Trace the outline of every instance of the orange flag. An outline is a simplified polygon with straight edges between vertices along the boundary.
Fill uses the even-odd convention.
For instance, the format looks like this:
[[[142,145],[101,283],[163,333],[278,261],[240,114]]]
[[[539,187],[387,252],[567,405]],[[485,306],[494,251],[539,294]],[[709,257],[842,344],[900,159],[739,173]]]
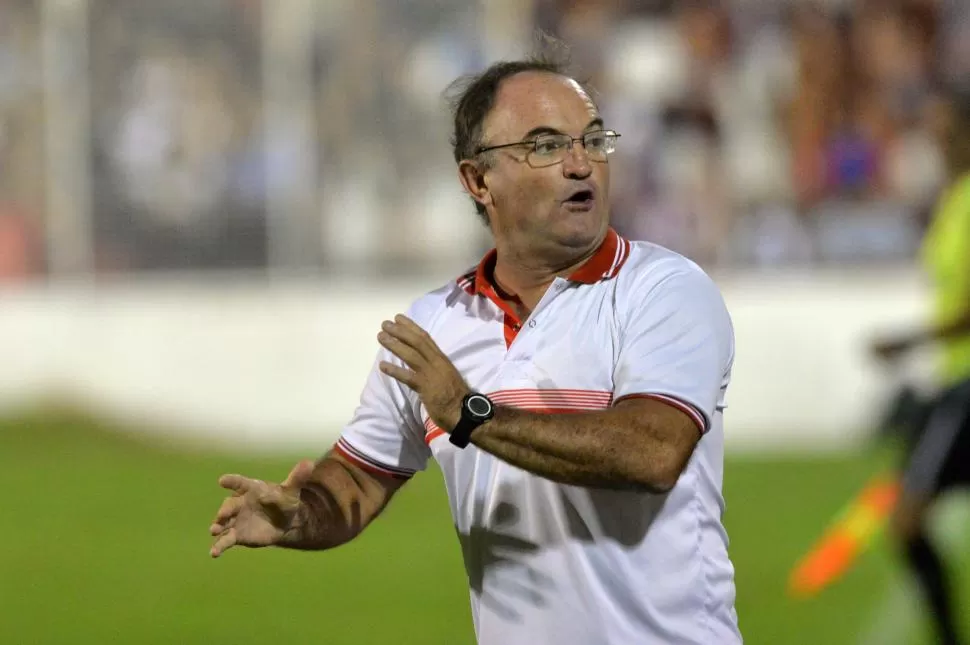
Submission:
[[[881,474],[869,481],[863,489],[839,514],[822,537],[796,565],[789,578],[789,592],[796,597],[806,597],[814,595],[841,577],[868,546],[885,525],[898,498],[900,486],[898,480]]]

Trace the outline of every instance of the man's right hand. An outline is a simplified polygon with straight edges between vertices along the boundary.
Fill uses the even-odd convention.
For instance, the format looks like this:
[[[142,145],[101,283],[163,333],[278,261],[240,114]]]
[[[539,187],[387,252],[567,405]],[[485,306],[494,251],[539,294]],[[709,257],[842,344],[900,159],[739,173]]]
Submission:
[[[221,506],[209,531],[216,539],[210,551],[211,557],[216,558],[233,546],[262,547],[276,545],[293,526],[301,507],[300,490],[311,478],[314,467],[313,461],[305,460],[297,464],[281,484],[266,482],[234,474],[224,475],[219,480],[219,485],[234,492]]]

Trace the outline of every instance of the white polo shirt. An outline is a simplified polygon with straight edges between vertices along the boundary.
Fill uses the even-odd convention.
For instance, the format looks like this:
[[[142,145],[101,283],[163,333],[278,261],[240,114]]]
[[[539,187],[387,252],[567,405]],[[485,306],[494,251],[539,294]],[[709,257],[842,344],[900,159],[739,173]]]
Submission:
[[[741,642],[735,609],[734,571],[722,522],[723,429],[722,412],[734,354],[733,327],[717,287],[693,262],[654,244],[626,241],[611,230],[597,253],[569,279],[557,278],[527,320],[519,321],[497,295],[490,279],[495,260],[493,250],[474,271],[414,302],[408,313],[449,356],[472,389],[488,394],[497,404],[548,413],[574,413],[608,408],[624,396],[656,397],[687,412],[705,433],[673,490],[665,495],[564,486],[510,465],[472,445],[458,450],[429,419],[416,394],[376,369],[379,360],[401,362],[382,348],[353,417],[335,448],[365,469],[408,479],[434,457],[443,473],[468,575],[475,628],[480,645],[733,645]]]

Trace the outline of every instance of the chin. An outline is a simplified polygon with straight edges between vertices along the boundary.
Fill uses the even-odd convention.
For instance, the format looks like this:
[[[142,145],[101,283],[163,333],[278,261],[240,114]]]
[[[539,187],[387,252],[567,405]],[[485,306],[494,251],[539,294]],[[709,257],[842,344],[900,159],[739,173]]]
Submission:
[[[592,212],[590,213],[582,213],[583,217],[576,217],[577,213],[571,213],[572,217],[560,222],[555,227],[559,243],[574,248],[585,248],[598,241],[605,232],[608,225],[607,220],[598,213]]]

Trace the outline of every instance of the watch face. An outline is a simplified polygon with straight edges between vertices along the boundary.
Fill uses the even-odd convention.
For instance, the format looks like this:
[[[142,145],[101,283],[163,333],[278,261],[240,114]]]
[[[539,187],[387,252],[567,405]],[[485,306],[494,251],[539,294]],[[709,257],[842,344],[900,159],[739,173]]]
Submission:
[[[467,403],[467,407],[470,412],[476,416],[482,417],[486,417],[490,415],[492,411],[492,404],[486,397],[479,395],[475,395],[468,398]]]

